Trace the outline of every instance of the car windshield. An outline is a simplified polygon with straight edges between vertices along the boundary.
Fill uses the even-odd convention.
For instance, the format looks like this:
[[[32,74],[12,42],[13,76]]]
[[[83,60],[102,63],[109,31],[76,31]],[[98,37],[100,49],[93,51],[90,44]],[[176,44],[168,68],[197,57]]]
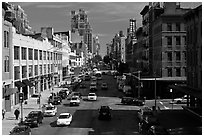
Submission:
[[[24,128],[20,127],[16,127],[18,128],[14,128],[12,132],[14,132],[18,133],[24,131]]]
[[[39,115],[35,114],[30,114],[29,113],[28,118],[35,118]]]
[[[95,94],[93,93],[89,93],[89,96],[95,96]]]
[[[104,86],[108,85],[106,83],[102,83],[103,87]]]
[[[91,86],[95,86],[96,84],[95,83],[91,83]]]
[[[71,98],[71,100],[78,100],[76,99],[78,98],[75,97]]]
[[[54,110],[56,108],[54,107],[47,107],[46,110]]]
[[[65,119],[70,117],[70,115],[61,115],[60,114],[59,119]]]

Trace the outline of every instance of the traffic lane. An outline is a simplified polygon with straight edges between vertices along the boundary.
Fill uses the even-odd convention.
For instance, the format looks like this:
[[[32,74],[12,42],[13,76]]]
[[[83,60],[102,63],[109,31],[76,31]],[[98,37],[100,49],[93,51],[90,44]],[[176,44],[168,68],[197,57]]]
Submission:
[[[136,118],[137,112],[133,110],[111,110],[112,118],[109,122],[109,120],[98,120],[98,111],[92,114],[94,114],[92,125],[92,131],[89,132],[90,135],[132,135],[139,134],[138,131],[138,122]]]

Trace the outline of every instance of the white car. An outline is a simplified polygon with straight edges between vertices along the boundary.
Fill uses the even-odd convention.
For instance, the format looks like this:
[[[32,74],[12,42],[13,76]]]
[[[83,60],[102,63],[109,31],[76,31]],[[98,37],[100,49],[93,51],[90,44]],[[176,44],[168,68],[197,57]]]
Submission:
[[[173,99],[173,103],[181,104],[182,103],[187,103],[187,95],[182,96],[184,97],[178,98]]]
[[[55,116],[57,113],[57,107],[56,107],[52,105],[48,105],[47,107],[46,105],[44,112],[44,116]]]
[[[89,93],[88,96],[88,100],[92,100],[96,101],[97,99],[97,97],[95,93]]]
[[[70,125],[72,121],[72,115],[69,113],[61,113],[57,119],[57,123],[58,127],[60,125]]]
[[[80,100],[78,96],[72,96],[70,102],[70,106],[77,105],[81,104],[80,103]]]

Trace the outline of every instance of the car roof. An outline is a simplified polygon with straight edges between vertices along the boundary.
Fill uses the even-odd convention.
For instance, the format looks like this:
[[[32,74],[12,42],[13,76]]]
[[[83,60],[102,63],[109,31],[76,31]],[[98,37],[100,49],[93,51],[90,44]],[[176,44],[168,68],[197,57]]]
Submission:
[[[23,128],[28,127],[30,126],[22,125],[17,125],[19,126],[15,126],[14,129],[19,128]]]
[[[96,96],[96,93],[88,93],[91,94],[95,94]]]
[[[40,111],[32,111],[28,114],[36,114],[42,112]]]
[[[72,115],[69,113],[62,113],[59,115]]]

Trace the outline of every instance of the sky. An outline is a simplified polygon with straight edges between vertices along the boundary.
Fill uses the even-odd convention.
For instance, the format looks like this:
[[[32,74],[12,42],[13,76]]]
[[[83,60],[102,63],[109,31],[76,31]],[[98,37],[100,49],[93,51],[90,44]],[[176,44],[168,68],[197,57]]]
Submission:
[[[23,1],[25,2],[9,2],[15,5],[20,5],[24,10],[26,14],[33,31],[40,32],[40,28],[46,26],[54,28],[54,31],[64,31],[71,30],[71,11],[73,10],[77,11],[81,8],[85,10],[88,16],[88,20],[92,28],[93,37],[94,36],[98,35],[101,49],[100,53],[102,57],[106,54],[106,44],[111,43],[113,38],[118,32],[122,30],[125,35],[129,26],[129,19],[134,17],[137,21],[137,28],[141,27],[142,21],[142,17],[140,14],[145,5],[148,5],[148,2],[127,2],[123,1],[105,2],[93,2],[88,1],[70,2],[54,2],[50,1],[50,2],[46,1],[38,2],[29,2]],[[193,2],[188,2],[186,3],[182,3],[182,7],[188,7],[195,8],[202,3]]]

